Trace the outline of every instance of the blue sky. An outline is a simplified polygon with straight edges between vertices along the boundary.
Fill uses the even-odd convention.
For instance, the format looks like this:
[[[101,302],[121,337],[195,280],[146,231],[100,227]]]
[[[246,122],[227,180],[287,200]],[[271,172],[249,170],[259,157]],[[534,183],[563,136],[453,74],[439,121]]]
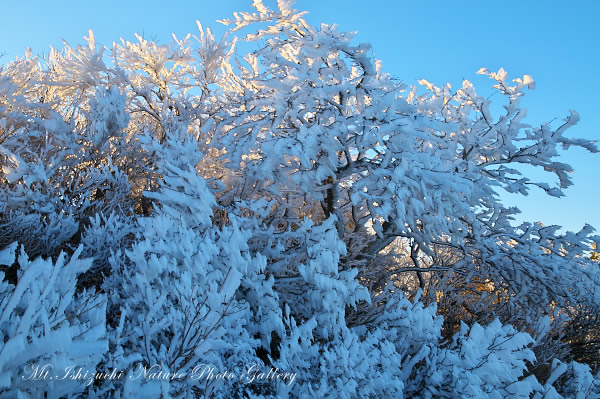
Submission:
[[[546,121],[565,118],[571,108],[580,113],[582,121],[569,131],[569,136],[600,140],[600,98],[596,91],[600,86],[600,2],[591,0],[571,2],[553,1],[505,1],[501,2],[447,1],[358,1],[297,0],[296,7],[310,12],[306,18],[311,23],[337,23],[341,30],[358,31],[356,42],[370,42],[373,46],[375,57],[383,61],[384,70],[408,84],[415,84],[418,79],[424,78],[439,85],[449,81],[456,88],[464,78],[473,81],[478,88],[489,86],[488,79],[474,74],[481,66],[495,71],[503,66],[513,78],[529,73],[536,80],[536,89],[528,93],[522,103],[528,110],[527,122],[534,126]],[[90,28],[94,30],[97,41],[109,47],[121,37],[132,41],[134,32],[162,42],[169,42],[173,32],[179,37],[196,32],[195,19],[221,33],[225,29],[214,20],[230,17],[234,11],[251,11],[251,0],[194,1],[116,0],[90,1],[37,1],[6,2],[2,7],[3,21],[0,25],[0,63],[5,63],[24,53],[27,46],[36,54],[47,54],[51,45],[61,49],[63,38],[72,45],[80,44]],[[600,229],[600,184],[597,175],[600,164],[600,154],[591,154],[579,148],[564,152],[563,162],[571,163],[575,170],[573,186],[565,191],[566,198],[554,199],[536,190],[527,198],[505,196],[507,204],[516,205],[523,211],[522,219],[560,225],[577,230],[586,222]]]

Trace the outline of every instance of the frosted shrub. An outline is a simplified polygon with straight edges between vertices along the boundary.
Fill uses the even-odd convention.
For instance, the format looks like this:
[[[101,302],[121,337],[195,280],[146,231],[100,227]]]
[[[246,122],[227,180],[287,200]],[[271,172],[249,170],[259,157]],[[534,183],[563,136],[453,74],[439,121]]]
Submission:
[[[532,393],[542,388],[533,375],[526,376],[528,364],[535,361],[535,356],[528,346],[534,341],[528,334],[515,331],[512,326],[503,326],[497,319],[485,327],[475,323],[470,329],[465,325],[453,338],[451,343],[444,347],[435,346],[429,355],[424,358],[425,363],[414,372],[409,392],[416,397],[431,398],[435,397],[460,398],[468,397],[477,398],[497,398],[512,397],[529,398]]]
[[[30,261],[23,250],[19,251],[17,263],[19,268],[16,286],[3,280],[0,286],[0,383],[3,396],[36,398],[45,397],[59,397],[83,392],[91,382],[88,378],[84,381],[72,379],[78,369],[94,370],[108,349],[108,341],[106,333],[106,297],[86,291],[75,293],[77,276],[91,267],[91,259],[80,259],[81,247],[67,261],[64,253],[54,262],[40,258]],[[0,251],[0,264],[13,265],[17,248],[17,242]]]

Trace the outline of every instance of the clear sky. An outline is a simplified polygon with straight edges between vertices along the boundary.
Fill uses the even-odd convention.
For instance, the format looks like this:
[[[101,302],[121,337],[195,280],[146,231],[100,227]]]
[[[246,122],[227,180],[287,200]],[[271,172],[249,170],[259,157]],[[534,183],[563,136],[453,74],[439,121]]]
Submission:
[[[536,82],[536,89],[528,93],[522,103],[528,110],[527,122],[534,126],[546,121],[565,118],[571,108],[580,113],[582,121],[568,132],[568,136],[600,140],[600,98],[597,91],[600,87],[600,1],[590,0],[570,1],[467,1],[339,0],[298,0],[295,7],[310,12],[306,18],[311,23],[337,23],[342,30],[358,31],[356,42],[368,42],[373,45],[375,57],[383,61],[384,70],[408,84],[414,84],[423,77],[439,85],[449,81],[454,87],[459,87],[463,78],[473,81],[477,87],[488,87],[488,79],[474,74],[481,66],[495,71],[503,66],[513,78],[526,74],[532,75]],[[75,1],[71,0],[39,1],[7,1],[2,7],[2,22],[0,26],[0,63],[5,63],[24,53],[26,47],[32,47],[34,54],[47,55],[50,45],[61,49],[63,37],[70,45],[81,44],[89,29],[93,29],[98,42],[109,47],[121,37],[132,41],[134,32],[162,42],[170,42],[171,32],[182,38],[187,32],[196,33],[195,19],[221,33],[225,29],[214,20],[230,17],[234,11],[251,11],[251,0],[191,1],[121,0]],[[566,198],[555,199],[535,190],[528,198],[505,196],[507,204],[516,205],[523,211],[522,219],[560,225],[577,230],[587,222],[600,230],[600,185],[598,175],[600,156],[580,149],[573,149],[564,153],[563,161],[575,167],[574,186],[566,190]],[[271,6],[275,1],[265,0]]]

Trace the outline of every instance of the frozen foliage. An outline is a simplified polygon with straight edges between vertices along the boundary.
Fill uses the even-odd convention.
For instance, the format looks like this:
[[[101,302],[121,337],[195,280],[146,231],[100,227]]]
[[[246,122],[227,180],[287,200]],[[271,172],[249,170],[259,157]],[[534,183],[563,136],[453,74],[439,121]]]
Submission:
[[[463,325],[461,331],[454,336],[452,341],[446,348],[436,348],[427,361],[426,371],[419,374],[413,383],[418,388],[413,395],[424,397],[452,397],[493,398],[514,397],[529,398],[532,392],[541,388],[534,376],[521,379],[525,374],[528,362],[535,362],[535,356],[528,346],[533,340],[526,334],[517,332],[510,326],[503,326],[496,320],[484,328],[476,323],[470,329]]]
[[[597,239],[590,225],[577,232],[559,233],[559,226],[511,222],[518,209],[506,209],[498,194],[501,190],[526,195],[532,187],[558,197],[571,183],[569,166],[558,160],[558,147],[579,146],[596,153],[595,143],[568,137],[565,131],[579,120],[573,110],[561,125],[528,126],[519,99],[536,84],[529,75],[511,80],[505,70],[477,72],[490,78],[500,106],[493,105],[466,80],[457,90],[422,80],[410,87],[384,73],[367,44],[355,44],[351,33],[339,32],[335,26],[311,27],[289,1],[278,0],[275,8],[254,0],[255,12],[241,12],[222,22],[232,27],[220,40],[198,22],[198,32],[162,45],[138,36],[136,42],[121,41],[108,48],[97,44],[91,31],[85,45],[52,51],[45,61],[29,54],[0,68],[0,296],[0,386],[4,396],[186,398],[272,397],[575,398],[600,396],[600,273],[589,252]],[[87,383],[74,379],[21,378],[48,363],[62,376],[71,366],[93,374]],[[241,39],[254,50],[242,57],[234,49]],[[547,171],[550,179],[531,178],[531,168]]]
[[[39,258],[31,262],[21,247],[18,257],[19,274],[15,285],[3,280],[0,290],[0,333],[2,337],[0,348],[0,392],[5,396],[28,398],[57,397],[83,392],[86,386],[79,381],[71,378],[76,369],[93,370],[108,349],[108,341],[106,331],[106,300],[104,296],[85,291],[76,293],[76,277],[90,267],[92,259],[80,259],[81,248],[75,251],[68,263],[64,253],[60,254],[56,262]],[[18,246],[15,242],[0,252],[0,264],[13,264]],[[47,372],[53,379],[37,378]]]
[[[262,260],[252,258],[244,249],[243,236],[234,228],[214,229],[210,218],[215,201],[201,177],[189,165],[184,171],[177,166],[185,162],[185,158],[175,157],[160,162],[164,171],[164,185],[157,193],[147,193],[161,204],[154,216],[140,220],[140,227],[143,232],[127,255],[129,263],[124,270],[119,291],[132,294],[115,300],[120,302],[122,324],[118,330],[117,350],[125,355],[124,359],[132,362],[141,360],[140,367],[160,366],[163,371],[171,373],[184,373],[201,364],[212,364],[221,369],[243,364],[253,343],[244,327],[248,305],[234,298],[244,274],[253,269],[250,264]],[[159,394],[177,396],[191,394],[185,382],[178,384],[136,379],[137,386],[128,379],[123,394],[146,397]],[[198,381],[198,388],[203,392],[211,392],[215,387]],[[129,368],[131,364],[120,364],[119,369]],[[177,148],[172,148],[170,155],[176,155]]]

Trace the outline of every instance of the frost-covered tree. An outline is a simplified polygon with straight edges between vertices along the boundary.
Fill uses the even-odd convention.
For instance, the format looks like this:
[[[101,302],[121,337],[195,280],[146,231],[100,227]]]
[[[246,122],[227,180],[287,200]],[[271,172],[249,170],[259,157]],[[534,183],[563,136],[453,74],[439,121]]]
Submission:
[[[556,234],[558,227],[524,223],[518,227],[510,223],[517,210],[503,207],[497,188],[526,195],[530,186],[538,186],[554,197],[562,195],[561,189],[570,185],[569,166],[557,161],[557,147],[575,145],[598,151],[593,143],[565,137],[564,132],[579,119],[574,111],[558,129],[545,124],[535,129],[522,122],[525,112],[518,104],[526,89],[535,86],[529,75],[510,81],[504,69],[493,73],[479,70],[494,81],[494,89],[505,98],[505,113],[494,117],[488,99],[479,96],[468,80],[457,92],[448,85],[440,88],[424,80],[419,82],[424,89],[408,87],[383,73],[365,45],[353,45],[349,34],[339,33],[332,26],[311,27],[288,4],[281,1],[277,12],[256,3],[258,14],[237,14],[235,20],[225,21],[240,29],[259,21],[269,26],[246,38],[267,44],[247,56],[242,66],[237,109],[222,119],[219,138],[227,152],[224,156],[244,180],[227,190],[221,200],[268,198],[274,202],[266,222],[284,237],[306,217],[319,221],[335,217],[338,235],[348,250],[339,267],[358,269],[358,279],[369,289],[373,302],[360,310],[371,315],[381,308],[390,279],[400,284],[411,278],[414,287],[424,289],[427,302],[440,302],[442,313],[448,313],[448,333],[451,337],[462,320],[488,323],[496,316],[527,329],[543,314],[553,315],[556,305],[573,317],[574,304],[597,301],[598,289],[597,267],[589,262],[587,254],[594,238],[588,225],[579,233]],[[522,176],[520,165],[542,168],[558,177],[557,187]],[[296,252],[296,243],[286,248],[283,263]]]
[[[596,238],[590,225],[578,232],[558,233],[558,226],[513,222],[518,209],[503,206],[500,190],[526,195],[532,186],[558,197],[570,183],[570,166],[558,161],[558,147],[580,146],[596,153],[595,143],[566,137],[565,133],[579,118],[572,111],[561,126],[527,126],[519,100],[535,83],[529,75],[511,80],[505,71],[478,71],[491,79],[501,107],[493,105],[466,80],[458,90],[421,80],[413,87],[391,78],[372,56],[369,45],[353,43],[353,35],[328,25],[310,26],[288,1],[279,1],[274,9],[254,0],[255,13],[235,13],[229,34],[220,40],[198,23],[199,33],[164,45],[138,37],[136,43],[122,41],[109,48],[97,45],[91,32],[85,45],[52,51],[45,61],[28,54],[0,69],[0,247],[5,281],[0,297],[4,343],[0,356],[12,356],[2,368],[2,392],[103,397],[552,397],[600,394],[598,373],[600,276],[590,253]],[[77,362],[90,369],[127,371],[124,378],[99,378],[90,384],[23,385],[18,374],[27,364]],[[95,341],[76,350],[36,344],[60,329],[79,329],[72,342]],[[559,182],[531,180],[526,167],[545,169]],[[48,300],[36,311],[26,301],[40,290]],[[33,280],[32,269],[43,276],[68,273],[62,280]],[[9,348],[26,336],[28,346],[19,357]],[[242,57],[233,50],[241,39],[254,50]],[[208,378],[210,366],[213,373],[228,372],[232,378]],[[63,324],[46,322],[67,311]],[[268,370],[277,370],[287,377],[266,378]],[[84,313],[77,304],[95,305]],[[15,262],[16,241],[23,247]],[[173,378],[154,378],[159,371]]]

